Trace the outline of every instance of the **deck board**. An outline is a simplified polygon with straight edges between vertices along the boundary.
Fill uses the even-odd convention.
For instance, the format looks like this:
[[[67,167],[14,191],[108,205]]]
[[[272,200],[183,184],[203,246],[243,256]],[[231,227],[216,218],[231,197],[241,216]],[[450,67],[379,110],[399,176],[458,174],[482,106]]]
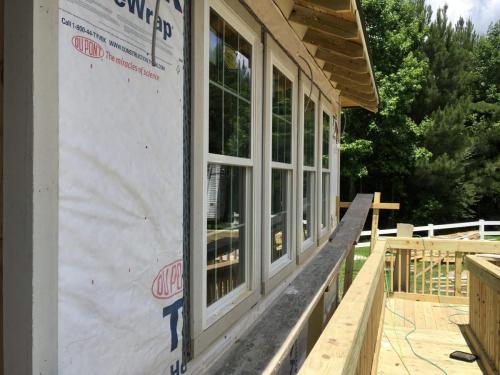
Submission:
[[[449,358],[449,354],[456,350],[472,352],[463,336],[458,324],[468,324],[468,306],[444,304],[432,302],[417,301],[389,298],[386,303],[390,309],[401,315],[415,322],[417,330],[408,337],[415,352],[438,365],[449,374],[466,375],[483,374],[477,362],[469,363],[454,360]],[[384,322],[384,326],[378,364],[378,374],[403,374],[407,373],[416,374],[443,374],[440,370],[419,358],[413,352],[404,337],[413,330],[412,325],[400,318],[386,308]]]

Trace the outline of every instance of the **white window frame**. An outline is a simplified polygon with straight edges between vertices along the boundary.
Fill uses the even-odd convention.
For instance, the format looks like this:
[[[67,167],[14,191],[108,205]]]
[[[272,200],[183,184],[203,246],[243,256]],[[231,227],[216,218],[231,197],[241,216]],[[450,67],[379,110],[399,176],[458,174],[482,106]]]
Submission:
[[[317,169],[317,158],[318,149],[317,145],[318,131],[319,90],[313,83],[312,86],[309,78],[302,72],[300,76],[299,92],[298,97],[299,106],[298,133],[297,151],[298,156],[297,161],[297,195],[298,199],[297,212],[297,222],[296,226],[297,230],[298,256],[298,262],[301,263],[311,255],[316,248],[317,234],[316,228],[317,222],[317,206],[316,202],[317,198],[317,186],[318,182]],[[315,155],[314,153],[315,167],[304,166],[304,107],[305,109],[304,95],[310,96],[311,100],[315,105],[315,113],[314,117],[316,122],[314,127],[315,131]],[[314,211],[312,214],[313,221],[311,231],[311,237],[304,241],[303,234],[303,175],[305,171],[315,172],[315,181],[313,202],[310,203]]]
[[[330,213],[331,201],[331,189],[329,189],[328,204],[328,221],[323,229],[321,226],[322,217],[323,211],[323,173],[329,173],[330,177],[330,188],[332,184],[332,138],[330,137],[328,154],[329,152],[329,168],[324,168],[322,164],[323,150],[323,113],[326,113],[329,117],[329,134],[332,135],[332,121],[333,117],[331,109],[331,103],[326,100],[324,96],[321,96],[321,101],[318,125],[319,125],[319,136],[318,142],[319,146],[318,161],[317,160],[318,167],[317,169],[320,176],[317,192],[318,192],[318,200],[317,198],[318,206],[318,234],[319,242],[322,243],[327,239],[323,238],[328,235],[331,229],[331,221],[332,221]]]
[[[210,0],[193,2],[193,20],[192,39],[194,55],[192,61],[193,66],[192,113],[193,118],[192,135],[192,172],[191,249],[191,322],[194,357],[198,355],[244,315],[260,299],[260,261],[261,171],[261,130],[262,56],[261,27],[240,3],[230,0]],[[217,13],[252,45],[251,136],[250,159],[212,154],[208,153],[209,133],[209,42],[210,8]],[[207,228],[206,224],[207,212],[207,167],[209,163],[249,167],[251,172],[246,174],[246,223],[247,227],[245,260],[247,269],[244,283],[211,305],[207,307]]]
[[[331,146],[331,161],[330,165],[331,173],[330,201],[331,217],[331,231],[335,228],[338,223],[337,214],[337,197],[340,193],[340,141],[337,137],[340,133],[337,128],[339,126],[340,112],[338,109],[332,119],[333,142]]]
[[[299,83],[297,66],[282,50],[280,46],[266,33],[265,84],[264,106],[263,157],[263,197],[262,236],[263,252],[262,256],[263,270],[263,292],[266,294],[275,287],[296,268],[296,236],[293,235],[296,221],[297,195],[296,181],[297,147],[297,113],[298,89]],[[291,163],[289,164],[272,161],[272,109],[273,87],[273,70],[274,66],[293,83],[292,96],[292,126]],[[289,188],[287,193],[289,226],[288,237],[288,245],[287,254],[271,264],[271,177],[273,169],[280,169],[289,171]]]

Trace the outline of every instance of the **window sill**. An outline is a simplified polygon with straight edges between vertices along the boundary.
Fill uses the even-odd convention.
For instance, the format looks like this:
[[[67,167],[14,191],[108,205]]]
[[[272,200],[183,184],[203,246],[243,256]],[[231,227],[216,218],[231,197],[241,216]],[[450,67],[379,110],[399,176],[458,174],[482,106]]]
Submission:
[[[225,315],[221,316],[205,329],[196,337],[193,338],[192,345],[194,357],[198,356],[201,353],[207,348],[216,340],[221,336],[246,313],[261,299],[260,291],[247,291],[241,295],[231,308]]]
[[[273,290],[294,271],[297,266],[295,261],[289,260],[289,262],[278,271],[271,275],[267,280],[262,283],[262,294],[265,295],[269,294]]]
[[[297,259],[297,264],[301,265],[305,262],[313,255],[318,251],[319,251],[319,247],[316,246],[316,241],[311,241],[313,242],[306,242],[301,246],[303,246],[303,250],[298,254]]]

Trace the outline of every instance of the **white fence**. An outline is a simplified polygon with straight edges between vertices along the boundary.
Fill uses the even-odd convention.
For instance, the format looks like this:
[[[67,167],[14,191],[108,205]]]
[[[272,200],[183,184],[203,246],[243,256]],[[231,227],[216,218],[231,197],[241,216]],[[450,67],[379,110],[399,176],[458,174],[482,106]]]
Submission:
[[[440,225],[429,224],[426,226],[422,226],[414,227],[413,233],[422,232],[428,232],[422,234],[421,237],[427,237],[427,238],[435,236],[435,231],[449,229],[464,228],[473,229],[477,227],[479,231],[480,239],[484,240],[486,236],[500,236],[500,231],[487,231],[484,229],[488,226],[500,226],[500,221],[491,221],[480,220],[472,222],[457,223],[451,224],[438,224]],[[396,235],[398,229],[383,229],[377,231],[377,237],[383,235]],[[366,237],[370,237],[372,231],[362,231],[360,238]],[[370,242],[361,242],[356,245],[356,247],[365,247],[370,246]]]

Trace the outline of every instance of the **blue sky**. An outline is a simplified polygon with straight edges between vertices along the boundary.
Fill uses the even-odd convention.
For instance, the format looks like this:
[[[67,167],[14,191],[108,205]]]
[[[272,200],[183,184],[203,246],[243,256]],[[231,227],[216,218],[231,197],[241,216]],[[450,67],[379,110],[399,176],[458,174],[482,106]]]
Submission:
[[[432,5],[433,13],[435,14],[438,7],[442,7],[445,3],[448,4],[448,17],[453,23],[457,21],[461,15],[464,19],[470,18],[474,24],[476,31],[482,34],[486,32],[490,23],[500,19],[500,0],[427,0],[426,3]]]

